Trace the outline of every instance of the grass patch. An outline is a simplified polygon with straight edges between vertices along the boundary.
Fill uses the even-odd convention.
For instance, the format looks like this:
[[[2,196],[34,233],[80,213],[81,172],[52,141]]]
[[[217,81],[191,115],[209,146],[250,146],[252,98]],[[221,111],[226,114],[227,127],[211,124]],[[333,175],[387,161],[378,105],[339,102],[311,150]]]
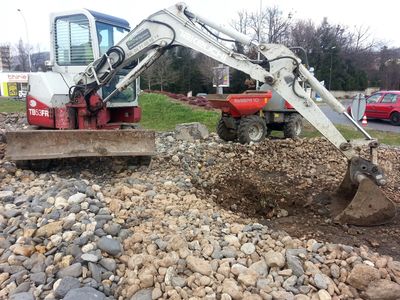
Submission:
[[[378,139],[379,142],[384,144],[396,146],[400,145],[400,134],[393,132],[387,132],[383,131],[366,129],[367,132],[374,138]],[[349,125],[335,125],[337,129],[341,132],[344,137],[349,140],[360,139],[365,138],[362,134],[353,127]],[[301,136],[304,137],[319,137],[323,135],[317,131],[313,126],[305,122],[304,128],[303,132]]]
[[[139,98],[139,104],[142,109],[142,119],[140,123],[142,127],[155,130],[164,131],[173,130],[177,124],[195,122],[199,122],[207,126],[210,131],[215,131],[217,123],[220,117],[220,113],[213,111],[208,111],[194,107],[192,107],[169,100],[166,96],[157,94],[142,94]]]
[[[7,97],[0,97],[0,112],[10,113],[13,112],[25,112],[26,108],[26,104],[25,101],[14,100],[14,99]]]

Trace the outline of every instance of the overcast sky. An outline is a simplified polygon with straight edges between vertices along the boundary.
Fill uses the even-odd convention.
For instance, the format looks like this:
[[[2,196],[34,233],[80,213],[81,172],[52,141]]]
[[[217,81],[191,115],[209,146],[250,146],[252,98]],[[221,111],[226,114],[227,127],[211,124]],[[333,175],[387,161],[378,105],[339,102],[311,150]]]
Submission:
[[[32,45],[40,44],[42,50],[49,50],[49,13],[82,8],[86,8],[121,17],[129,21],[132,27],[151,14],[156,11],[174,4],[180,1],[172,0],[116,0],[110,1],[98,0],[4,0],[8,5],[2,5],[0,17],[0,43],[9,42],[15,45],[21,37],[26,42],[26,33],[22,15],[16,10],[20,8],[25,18],[28,26],[29,40]],[[262,0],[263,7],[276,5],[286,13],[292,12],[294,19],[311,19],[318,23],[326,16],[330,23],[346,25],[350,27],[363,25],[370,28],[370,31],[377,40],[385,41],[389,46],[400,47],[400,36],[398,26],[400,15],[400,3],[395,0],[365,1],[339,0],[305,0],[301,1],[291,0]],[[192,10],[217,22],[227,24],[236,17],[236,12],[244,9],[257,11],[260,6],[260,0],[185,0]]]

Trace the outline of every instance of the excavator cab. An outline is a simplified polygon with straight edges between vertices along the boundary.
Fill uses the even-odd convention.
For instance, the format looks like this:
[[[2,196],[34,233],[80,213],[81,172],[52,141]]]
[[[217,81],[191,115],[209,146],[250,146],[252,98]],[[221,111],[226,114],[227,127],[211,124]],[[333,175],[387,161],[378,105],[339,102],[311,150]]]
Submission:
[[[71,97],[72,90],[76,85],[74,78],[85,72],[88,65],[99,58],[131,31],[127,20],[86,9],[50,14],[50,59],[46,64],[48,68],[47,72],[35,72],[29,74],[27,101],[27,121],[36,129],[30,130],[11,131],[7,133],[8,144],[7,153],[8,158],[17,162],[21,165],[29,168],[33,165],[47,165],[51,159],[71,157],[114,156],[126,156],[145,157],[147,162],[149,156],[155,155],[155,132],[135,129],[135,124],[141,120],[141,111],[138,105],[139,78],[132,82],[124,91],[114,93],[105,104],[101,100],[111,94],[119,80],[128,73],[130,69],[120,69],[110,81],[92,94],[97,101],[90,100],[88,96],[79,103]]]
[[[99,58],[102,55],[110,48],[121,40],[130,30],[130,25],[126,20],[116,17],[91,10],[83,9],[78,10],[51,14],[51,26],[53,30],[51,37],[51,53],[50,57],[53,72],[76,74],[84,71],[88,64]],[[137,106],[137,88],[139,85],[139,78],[127,88],[127,89],[112,96],[111,100],[107,103],[108,107],[127,106]],[[101,88],[97,93],[104,98],[111,94],[119,80],[127,74],[128,70],[122,68],[109,84]]]

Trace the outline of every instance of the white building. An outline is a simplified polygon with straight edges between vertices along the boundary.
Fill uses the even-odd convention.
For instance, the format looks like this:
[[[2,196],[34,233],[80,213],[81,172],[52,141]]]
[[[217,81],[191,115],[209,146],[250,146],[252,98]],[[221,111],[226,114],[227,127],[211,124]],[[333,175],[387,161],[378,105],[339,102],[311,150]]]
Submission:
[[[28,90],[27,89],[28,79],[28,74],[30,73],[14,72],[3,72],[5,73],[0,73],[0,96],[11,97],[16,97],[19,95],[19,91],[23,90],[24,91]]]

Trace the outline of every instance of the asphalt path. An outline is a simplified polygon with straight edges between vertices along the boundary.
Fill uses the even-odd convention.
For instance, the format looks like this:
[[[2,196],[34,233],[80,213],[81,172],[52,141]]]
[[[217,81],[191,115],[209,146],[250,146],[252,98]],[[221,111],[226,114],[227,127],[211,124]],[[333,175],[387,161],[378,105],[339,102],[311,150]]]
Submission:
[[[369,129],[378,130],[382,131],[395,132],[400,134],[400,126],[392,126],[388,120],[368,119],[367,122],[367,126],[364,128]],[[330,107],[325,104],[319,103],[320,108],[334,124],[336,124],[351,125],[350,121],[344,116],[333,111]],[[342,101],[343,105],[347,108],[348,105],[350,105],[351,101]],[[361,124],[361,120],[359,123]]]

